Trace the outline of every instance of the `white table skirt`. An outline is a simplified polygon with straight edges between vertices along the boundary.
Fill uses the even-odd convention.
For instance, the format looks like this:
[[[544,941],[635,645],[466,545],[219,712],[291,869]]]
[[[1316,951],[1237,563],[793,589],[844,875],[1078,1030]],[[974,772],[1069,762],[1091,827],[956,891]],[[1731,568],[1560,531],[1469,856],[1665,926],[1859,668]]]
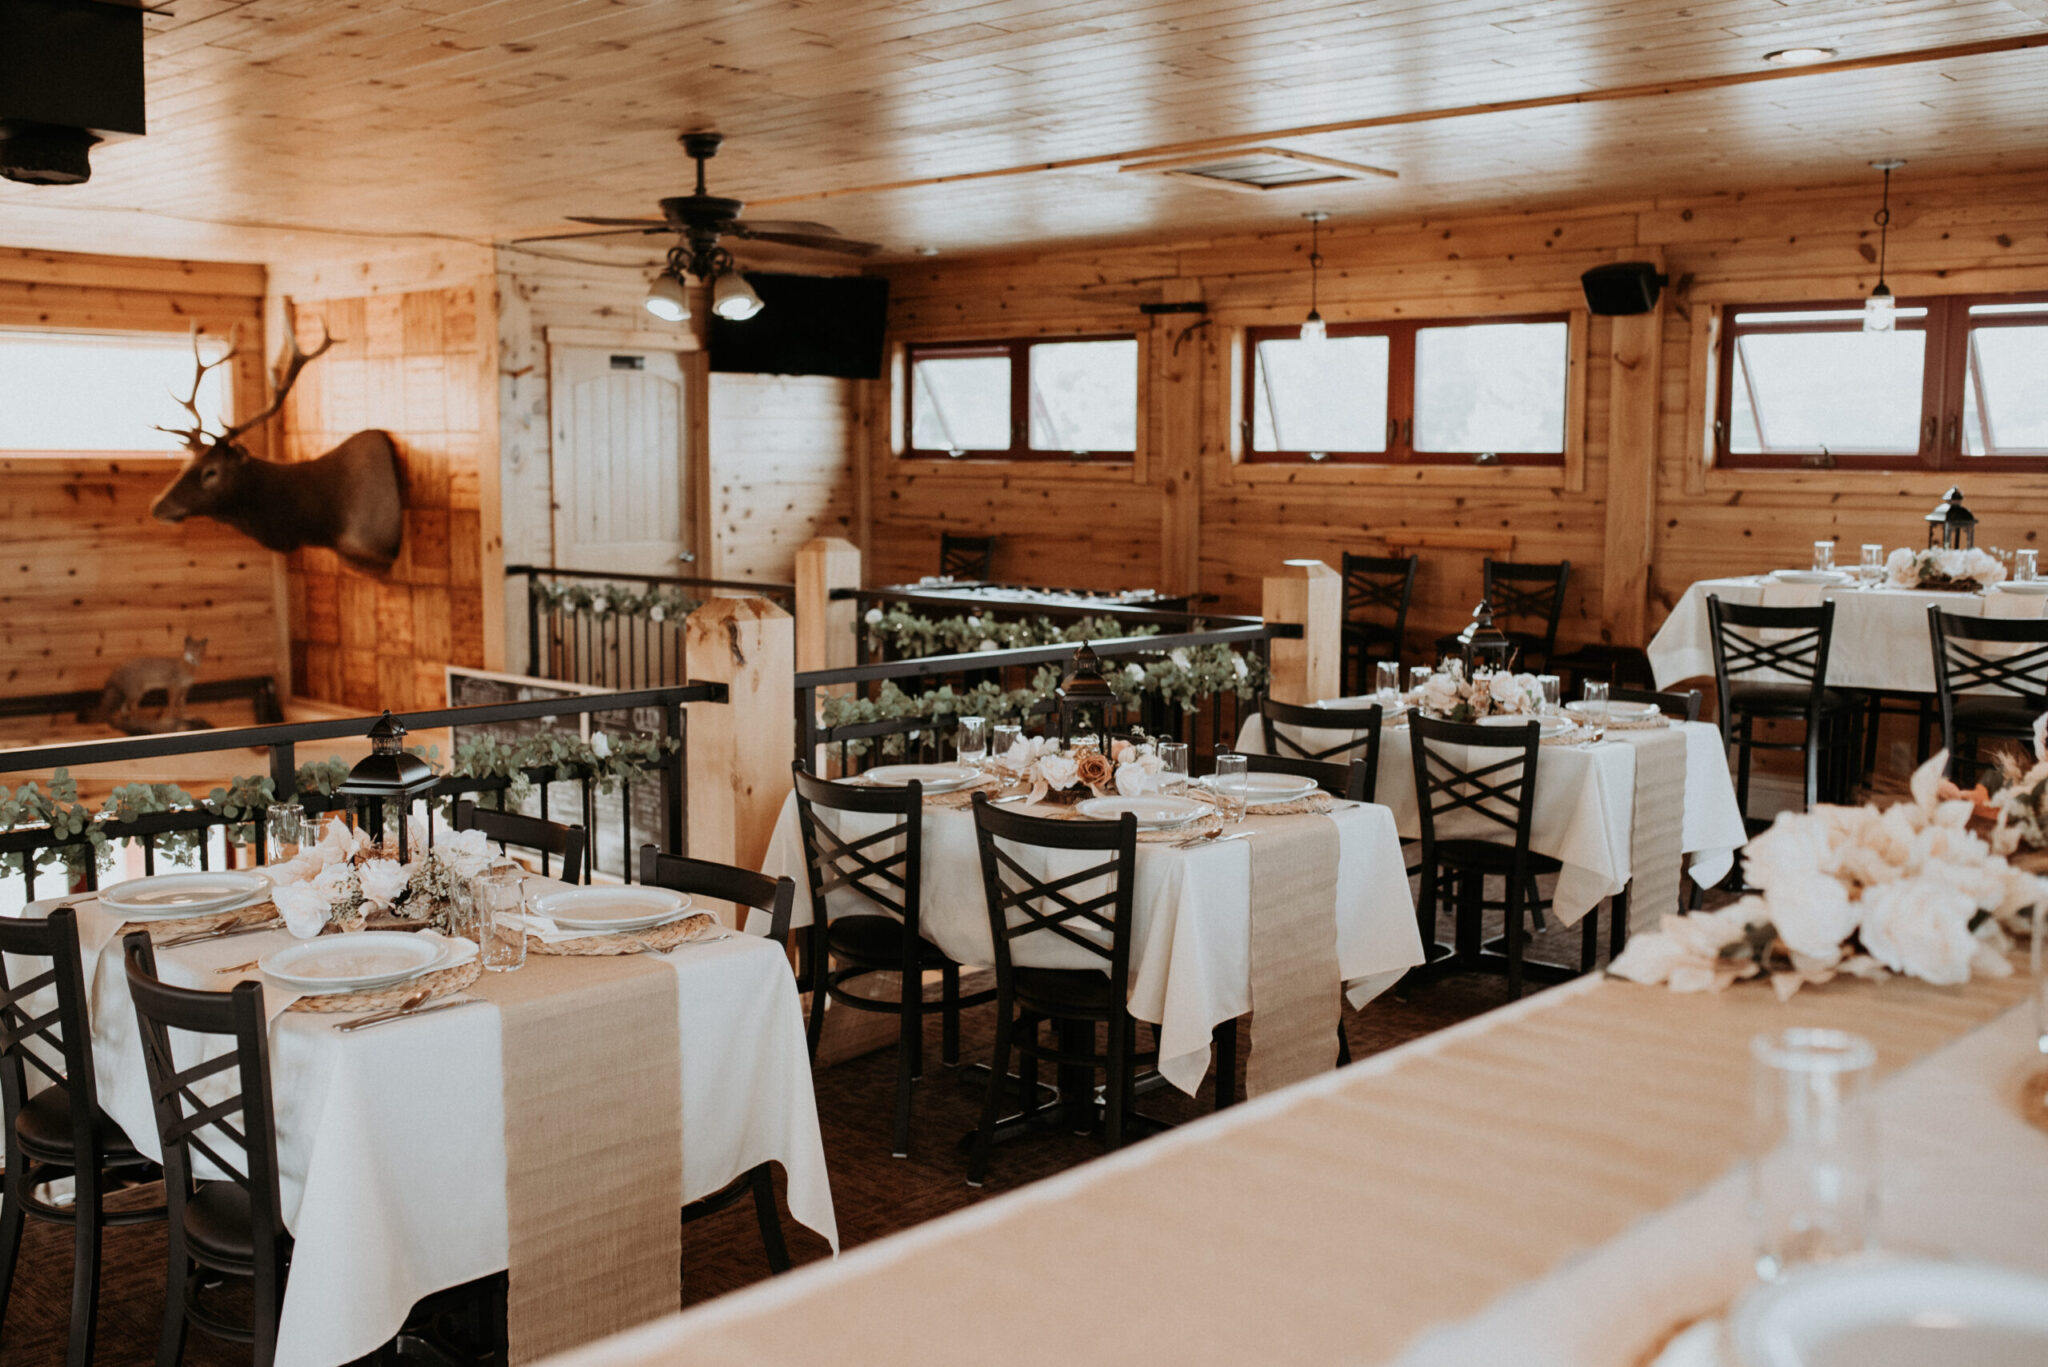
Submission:
[[[1564,864],[1553,893],[1553,910],[1566,924],[1574,924],[1603,899],[1624,889],[1632,874],[1631,822],[1636,751],[1625,742],[1611,740],[1594,746],[1541,746],[1532,801],[1531,848]],[[1677,723],[1687,738],[1681,852],[1694,856],[1689,871],[1702,886],[1711,886],[1725,876],[1746,836],[1718,729],[1707,723]],[[1400,835],[1412,839],[1420,834],[1409,729],[1405,726],[1382,726],[1375,800],[1392,810]],[[1468,812],[1454,813],[1441,829],[1445,835],[1497,836],[1502,828]],[[1263,717],[1255,714],[1244,723],[1237,745],[1245,753],[1267,753]],[[1312,753],[1345,742],[1352,733],[1310,730],[1297,739]],[[1362,706],[1376,701],[1372,696],[1329,700],[1327,706]]]
[[[1250,841],[1234,841],[1182,851],[1165,844],[1138,844],[1129,1008],[1133,1017],[1161,1025],[1160,1071],[1171,1083],[1192,1095],[1209,1069],[1211,1029],[1249,1011]],[[1342,808],[1328,817],[1340,833],[1336,907],[1339,967],[1353,1004],[1361,1007],[1424,958],[1393,816],[1380,806]],[[992,941],[971,810],[926,807],[923,826],[922,931],[948,957],[972,967],[992,964]],[[813,916],[793,792],[783,806],[762,867],[770,876],[787,875],[797,882],[794,925],[809,926]],[[1102,968],[1104,960],[1052,936],[1019,939],[1012,949],[1017,962],[1038,968]],[[821,813],[847,839],[857,838],[889,825],[889,817]],[[1102,859],[1101,854],[1060,852],[1033,873],[1078,870]],[[871,902],[844,892],[829,895],[833,916],[883,911]],[[1030,868],[1035,851],[1019,857]]]
[[[1789,607],[1812,606],[1831,600],[1836,604],[1827,683],[1838,687],[1896,692],[1934,692],[1936,688],[1927,613],[1932,604],[1958,615],[2038,619],[2048,610],[2048,597],[1995,589],[1984,593],[1939,592],[1886,588],[1865,589],[1792,584],[1759,575],[1698,581],[1689,587],[1646,649],[1659,688],[1714,674],[1713,653],[1706,599],[1712,594],[1727,602]],[[1782,674],[1758,672],[1744,677],[1753,681],[1786,681]]]
[[[279,1331],[278,1367],[325,1367],[369,1354],[397,1332],[414,1303],[429,1294],[506,1269],[508,1244],[499,1013],[486,1003],[346,1036],[333,1028],[342,1016],[285,1011],[271,1024],[270,1051],[284,1219],[296,1242]],[[711,1194],[762,1161],[776,1160],[787,1170],[790,1213],[838,1247],[798,994],[784,955],[773,945],[743,936],[678,949],[668,960],[677,973],[684,1115],[684,1194],[687,1201]],[[160,1157],[135,1017],[116,940],[86,962],[100,1103],[143,1154]],[[159,973],[176,986],[214,988],[223,981],[213,970],[259,957],[292,942],[282,929],[160,951]],[[63,898],[31,903],[24,914],[41,915]],[[84,918],[104,916],[92,903],[74,898]]]

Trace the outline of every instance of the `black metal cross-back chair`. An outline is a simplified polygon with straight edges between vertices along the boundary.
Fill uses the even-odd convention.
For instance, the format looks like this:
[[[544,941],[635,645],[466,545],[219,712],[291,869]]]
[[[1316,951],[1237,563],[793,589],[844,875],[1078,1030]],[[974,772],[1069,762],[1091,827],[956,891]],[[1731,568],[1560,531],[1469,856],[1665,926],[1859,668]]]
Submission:
[[[718,863],[665,853],[650,844],[641,846],[638,878],[643,885],[663,888],[759,910],[770,916],[768,939],[787,950],[795,886],[794,881]],[[743,1197],[751,1195],[771,1272],[780,1274],[792,1266],[781,1226],[770,1163],[763,1161],[720,1190],[682,1207],[681,1220],[686,1224],[724,1210]]]
[[[176,1367],[190,1324],[217,1338],[252,1344],[254,1367],[272,1364],[293,1244],[282,1217],[265,1014],[261,985],[244,981],[225,993],[169,987],[156,977],[153,947],[146,932],[134,932],[123,939],[128,986],[134,1004],[162,1153],[170,1230],[164,1318],[157,1367]],[[247,1327],[227,1319],[201,1303],[201,1291],[221,1274],[252,1279],[253,1314]],[[200,1062],[181,1067],[171,1045],[173,1032],[232,1046]],[[204,1159],[222,1176],[200,1177],[197,1160]],[[215,1100],[223,1082],[201,1086],[220,1078],[234,1090]]]
[[[1420,557],[1413,554],[1406,557],[1357,555],[1347,552],[1340,557],[1344,597],[1342,635],[1347,693],[1365,692],[1367,670],[1373,662],[1386,661],[1398,664],[1403,655],[1406,623]]]
[[[1932,605],[1928,611],[1943,742],[1949,754],[1948,774],[1952,778],[1989,765],[1978,756],[1985,740],[2032,741],[2034,721],[2048,709],[2048,619],[2009,619],[1962,616]]]
[[[990,576],[996,538],[992,536],[971,536],[942,532],[940,541],[939,574],[958,580],[986,582]]]
[[[1356,759],[1365,764],[1365,796],[1356,800],[1369,801],[1376,788],[1381,739],[1382,711],[1378,704],[1341,708],[1321,708],[1280,702],[1269,697],[1261,701],[1267,752],[1273,757],[1302,759],[1342,765]],[[1350,740],[1311,751],[1298,736],[1310,730],[1350,733]],[[1295,736],[1281,730],[1282,726],[1295,729]]]
[[[899,1018],[898,1080],[892,1154],[907,1158],[913,1085],[922,1073],[923,1017],[934,1011],[942,1013],[942,1059],[948,1066],[959,1062],[959,1011],[995,999],[993,989],[962,998],[959,991],[959,966],[922,935],[922,788],[916,781],[899,788],[863,786],[816,778],[797,760],[792,767],[812,912],[808,943],[811,1001],[807,1043],[815,1058],[827,998],[854,1009],[892,1014]],[[845,989],[846,980],[881,971],[901,974],[897,1001],[860,996]],[[845,837],[818,816],[820,811],[895,818],[869,836]],[[827,908],[834,893],[865,899],[876,910],[831,917]],[[937,1004],[923,1000],[923,973],[929,969],[941,972],[942,996]]]
[[[1687,722],[1698,722],[1702,696],[1698,689],[1666,691],[1615,686],[1610,689],[1610,701],[1649,704],[1657,707],[1660,712]]]
[[[994,952],[998,1012],[989,1086],[969,1162],[968,1184],[979,1187],[985,1178],[1012,1051],[1020,1055],[1020,1095],[1027,1116],[1038,1109],[1037,1064],[1104,1071],[1104,1145],[1110,1151],[1122,1145],[1140,1063],[1157,1063],[1157,1050],[1140,1053],[1128,1002],[1135,874],[1136,820],[1128,812],[1114,824],[1029,817],[997,808],[978,792],[973,808]],[[1100,968],[1058,969],[1021,966],[1013,961],[1016,941],[1049,936],[1079,947],[1100,961]],[[1108,857],[1077,871],[1041,879],[1002,846],[1101,853]],[[1218,1097],[1227,1093],[1225,1065],[1234,1073],[1234,1047],[1218,1056]],[[1055,1045],[1041,1043],[1038,1026],[1047,1021],[1064,1026]],[[1093,1047],[1095,1024],[1106,1023],[1106,1049],[1098,1054]],[[1109,886],[1090,895],[1087,887],[1106,878]]]
[[[503,849],[509,845],[534,851],[540,858],[540,874],[550,876],[550,856],[561,859],[560,880],[573,885],[588,882],[587,833],[582,825],[568,825],[514,812],[501,812],[477,807],[473,800],[463,799],[456,802],[451,825],[457,831],[477,829]]]
[[[1853,744],[1854,705],[1846,695],[1825,686],[1835,605],[1831,600],[1814,607],[1777,607],[1730,602],[1711,594],[1707,600],[1723,744],[1738,746],[1737,803],[1747,823],[1752,752],[1757,749],[1803,751],[1805,762],[1805,802],[1808,807],[1844,792]],[[1803,721],[1805,730],[1799,741],[1761,741],[1754,736],[1757,721]],[[1768,673],[1786,676],[1784,681],[1745,681],[1744,676]]]
[[[1366,759],[1355,759],[1345,763],[1274,755],[1248,754],[1246,758],[1249,772],[1285,774],[1314,781],[1323,792],[1334,797],[1355,802],[1369,802],[1372,796],[1372,765]]]
[[[1433,960],[1424,970],[1455,968],[1505,971],[1511,996],[1519,997],[1525,975],[1550,981],[1571,975],[1567,968],[1525,962],[1524,912],[1540,930],[1545,902],[1537,888],[1536,877],[1561,871],[1561,861],[1530,849],[1540,730],[1535,720],[1520,729],[1448,722],[1418,714],[1411,721],[1411,753],[1418,807],[1421,887],[1416,910],[1422,939]],[[1449,949],[1435,943],[1438,903],[1447,886],[1456,899],[1455,941]],[[1484,824],[1485,836],[1440,836],[1437,823],[1462,813]],[[1488,907],[1499,907],[1505,916],[1500,952],[1482,943],[1483,914]],[[1585,945],[1579,972],[1589,968],[1597,953],[1598,916],[1590,914],[1583,921]],[[1487,877],[1504,879],[1503,898],[1496,902],[1484,897]],[[1444,752],[1451,745],[1476,751],[1468,768]]]
[[[103,1228],[164,1221],[164,1206],[108,1212],[103,1199],[125,1182],[148,1181],[155,1175],[154,1165],[138,1153],[122,1128],[98,1109],[88,1010],[74,910],[61,906],[44,918],[0,918],[0,952],[32,966],[32,974],[16,982],[0,958],[0,1103],[4,1103],[5,1184],[0,1194],[0,1322],[4,1322],[26,1217],[75,1228],[73,1289],[67,1367],[84,1367],[93,1360],[100,1271],[100,1244]],[[35,1186],[66,1177],[74,1178],[74,1202],[66,1208],[35,1198]],[[48,1084],[31,1096],[27,1088],[33,1078]]]

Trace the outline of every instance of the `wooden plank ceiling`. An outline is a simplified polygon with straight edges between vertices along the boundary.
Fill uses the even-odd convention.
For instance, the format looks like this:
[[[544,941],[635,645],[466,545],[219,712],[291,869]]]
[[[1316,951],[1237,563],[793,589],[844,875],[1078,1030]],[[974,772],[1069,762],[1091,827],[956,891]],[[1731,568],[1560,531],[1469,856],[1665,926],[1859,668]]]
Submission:
[[[561,226],[565,214],[640,214],[688,185],[677,130],[716,127],[731,139],[713,167],[712,188],[779,216],[819,218],[903,257],[933,246],[946,254],[1275,228],[1312,207],[1367,221],[1637,199],[1660,193],[1857,182],[1874,156],[1905,156],[1911,176],[2048,167],[2048,47],[2016,46],[2048,35],[2045,0],[1700,0],[1687,6],[1620,0],[1300,0],[743,0],[173,0],[148,19],[148,137],[99,149],[87,187],[0,187],[0,244],[129,251],[224,252],[264,227],[323,233],[500,239]],[[1132,154],[1223,138],[1395,169],[1399,179],[1254,195],[1117,170]],[[1761,62],[1769,49],[1809,45],[1837,49],[1837,67],[1787,71]],[[1559,98],[1574,102],[1487,112],[1475,107]],[[989,176],[1079,158],[1093,164]]]

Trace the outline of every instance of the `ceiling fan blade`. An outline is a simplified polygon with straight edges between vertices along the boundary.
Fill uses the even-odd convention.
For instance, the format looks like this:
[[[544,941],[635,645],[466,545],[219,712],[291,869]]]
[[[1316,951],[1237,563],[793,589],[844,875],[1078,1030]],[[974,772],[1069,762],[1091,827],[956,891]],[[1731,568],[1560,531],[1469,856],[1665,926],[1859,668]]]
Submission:
[[[669,226],[666,219],[601,217],[593,216],[568,216],[570,221],[581,223],[604,226],[627,227],[665,228]]]
[[[600,238],[633,235],[652,235],[669,233],[670,229],[665,224],[657,227],[611,228],[586,231],[527,236],[511,239],[515,243],[555,241]]]
[[[740,225],[752,231],[791,233],[838,237],[842,236],[836,228],[812,221],[798,220],[765,220],[748,218]]]
[[[730,230],[730,235],[758,241],[857,256],[869,256],[881,250],[881,245],[833,236],[820,236],[809,234],[755,231],[740,224]]]

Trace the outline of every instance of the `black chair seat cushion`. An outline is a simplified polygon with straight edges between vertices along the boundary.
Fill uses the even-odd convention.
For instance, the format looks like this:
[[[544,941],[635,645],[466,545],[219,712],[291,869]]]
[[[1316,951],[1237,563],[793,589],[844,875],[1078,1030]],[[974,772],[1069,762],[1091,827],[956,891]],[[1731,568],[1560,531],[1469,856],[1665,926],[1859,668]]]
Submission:
[[[16,1135],[24,1153],[35,1160],[68,1166],[75,1153],[68,1096],[66,1090],[53,1086],[38,1093],[24,1104],[16,1118]],[[101,1113],[99,1121],[103,1158],[109,1164],[141,1160],[120,1125]]]
[[[1110,978],[1100,971],[1087,969],[1055,969],[1016,967],[1011,973],[1016,1004],[1021,1010],[1051,1017],[1104,1020],[1122,1006],[1115,1001]]]
[[[1753,716],[1799,717],[1805,714],[1810,692],[1808,685],[1795,683],[1753,683],[1731,682],[1728,689],[1730,710],[1749,713]],[[1827,711],[1837,711],[1851,706],[1848,696],[1832,688],[1824,688],[1821,695],[1822,708]]]
[[[185,1234],[190,1248],[204,1259],[246,1266],[254,1261],[254,1247],[250,1195],[246,1189],[231,1181],[214,1181],[200,1184],[185,1206]]]
[[[1953,714],[1956,725],[1963,730],[2023,737],[2031,737],[2034,722],[2044,709],[2042,702],[2030,702],[2009,695],[2002,697],[1957,697],[1953,705]]]
[[[903,954],[905,932],[901,923],[890,917],[881,915],[853,915],[834,918],[829,923],[827,938],[831,953],[850,963],[875,965],[881,968],[894,968],[900,966]],[[947,961],[938,949],[927,942],[919,942],[919,962],[930,967],[943,967]]]
[[[1486,840],[1469,838],[1439,839],[1435,845],[1435,856],[1439,864],[1451,867],[1505,875],[1512,872],[1514,864],[1514,850],[1512,845]],[[1539,875],[1559,873],[1563,867],[1559,859],[1530,850],[1525,867],[1530,875]]]

